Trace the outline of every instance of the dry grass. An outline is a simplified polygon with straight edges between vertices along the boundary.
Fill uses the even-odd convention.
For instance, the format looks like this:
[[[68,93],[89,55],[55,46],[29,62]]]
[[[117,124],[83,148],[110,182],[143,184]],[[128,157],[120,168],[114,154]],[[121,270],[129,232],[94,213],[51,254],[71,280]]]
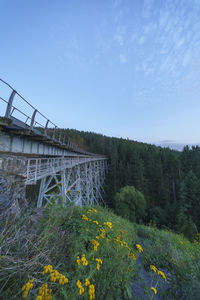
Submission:
[[[19,293],[22,294],[19,288],[19,284],[27,279],[30,274],[37,277],[37,273],[41,270],[42,266],[51,262],[50,258],[51,254],[51,250],[43,247],[45,237],[38,239],[36,227],[38,218],[41,212],[30,211],[18,219],[13,218],[13,216],[9,215],[5,218],[0,218],[0,262],[0,299],[16,299],[20,298]]]

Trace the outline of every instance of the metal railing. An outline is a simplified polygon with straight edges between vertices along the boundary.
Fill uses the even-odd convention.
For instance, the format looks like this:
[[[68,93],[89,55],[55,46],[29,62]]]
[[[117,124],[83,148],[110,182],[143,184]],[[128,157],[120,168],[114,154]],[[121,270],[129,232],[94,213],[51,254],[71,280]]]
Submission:
[[[63,134],[62,136],[62,130],[59,130],[59,127],[51,121],[39,111],[30,103],[19,93],[9,84],[0,78],[0,82],[7,86],[11,91],[8,101],[2,97],[0,97],[1,102],[2,100],[7,105],[4,117],[11,120],[18,120],[24,124],[26,129],[28,129],[33,132],[44,137],[48,140],[52,140],[56,144],[63,146],[67,149],[73,151],[88,155],[99,156],[104,156],[96,154],[85,151],[75,144],[74,144],[68,137],[66,141],[66,136]],[[20,109],[14,105],[14,99],[17,94],[23,102],[27,104],[32,111],[32,115],[28,115]],[[27,119],[24,121],[15,118],[12,114],[16,111]],[[37,119],[38,116],[45,120],[45,125],[42,125]],[[59,135],[57,140],[56,135]]]
[[[44,129],[44,134],[47,135],[48,126],[50,125],[52,128],[51,132],[53,132],[52,139],[54,139],[56,130],[58,127],[51,121],[39,111],[30,103],[8,83],[1,79],[0,80],[0,81],[11,89],[11,93],[8,101],[1,97],[0,98],[2,100],[6,103],[7,103],[7,109],[6,107],[5,117],[11,119],[15,110],[17,111],[21,114],[26,117],[26,121],[24,123],[29,126],[30,128],[31,131],[32,129],[33,131],[34,127],[38,126]],[[13,104],[14,99],[15,95],[18,95],[22,101],[26,103],[33,111],[31,116],[29,116],[15,106]],[[38,115],[43,118],[45,122],[45,126],[40,123],[37,121],[37,117]],[[28,125],[28,121],[30,121],[30,124]]]
[[[27,169],[24,174],[22,174],[26,179],[26,183],[28,184],[32,184],[38,182],[36,181],[52,174],[56,174],[56,173],[66,169],[75,167],[75,166],[91,162],[104,160],[107,158],[87,157],[82,158],[76,157],[74,158],[35,158],[27,159]]]

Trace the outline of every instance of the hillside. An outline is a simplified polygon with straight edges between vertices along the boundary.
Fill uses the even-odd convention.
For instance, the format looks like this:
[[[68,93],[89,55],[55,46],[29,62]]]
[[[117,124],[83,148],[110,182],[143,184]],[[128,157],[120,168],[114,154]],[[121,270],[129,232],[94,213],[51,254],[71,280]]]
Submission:
[[[107,137],[96,133],[66,129],[62,130],[70,139],[81,147],[89,151],[108,155],[110,159],[110,170],[106,181],[104,199],[109,207],[116,211],[116,194],[122,188],[126,186],[133,186],[138,190],[143,193],[146,201],[146,213],[137,222],[145,224],[151,222],[155,223],[160,228],[169,228],[177,231],[178,233],[183,232],[186,236],[192,240],[200,228],[200,147],[197,146],[190,149],[187,146],[180,152],[144,143],[111,137]]]
[[[0,228],[0,257],[1,261],[0,268],[0,299],[5,300],[19,299],[23,298],[40,300],[45,299],[99,299],[179,299],[183,300],[198,299],[200,287],[200,245],[199,241],[190,242],[182,236],[166,230],[160,230],[155,227],[135,224],[113,214],[110,210],[100,207],[76,207],[72,205],[62,209],[54,204],[43,210],[30,210],[19,219],[15,220],[10,216],[6,221],[1,221]]]
[[[183,151],[179,152],[143,143],[122,139],[107,137],[93,133],[81,132],[73,130],[66,130],[67,136],[81,147],[89,151],[109,155],[109,170],[104,187],[105,191],[103,196],[107,207],[78,207],[68,203],[66,208],[58,207],[56,194],[53,203],[44,209],[35,209],[35,202],[31,200],[37,195],[37,186],[30,187],[27,191],[27,199],[29,203],[29,209],[24,210],[19,218],[15,218],[11,215],[0,219],[0,299],[7,300],[26,298],[39,300],[90,299],[106,300],[139,299],[143,300],[150,299],[160,300],[165,299],[189,300],[198,299],[200,290],[200,227],[200,147],[185,147]]]

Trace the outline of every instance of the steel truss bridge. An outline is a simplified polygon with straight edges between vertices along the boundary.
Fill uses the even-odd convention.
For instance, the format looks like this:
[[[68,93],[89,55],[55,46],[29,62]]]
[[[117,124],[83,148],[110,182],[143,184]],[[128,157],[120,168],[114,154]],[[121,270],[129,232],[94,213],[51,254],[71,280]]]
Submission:
[[[12,87],[0,78],[0,116],[0,149],[0,193],[9,193],[9,184],[5,185],[5,176],[16,176],[20,179],[24,186],[33,185],[40,181],[40,188],[37,203],[37,207],[42,207],[56,198],[64,207],[67,201],[73,202],[78,205],[91,204],[97,204],[102,200],[103,202],[102,194],[105,177],[108,170],[108,157],[88,152],[82,149],[68,139],[64,134],[64,130],[59,130],[57,126],[47,118],[34,107]]]

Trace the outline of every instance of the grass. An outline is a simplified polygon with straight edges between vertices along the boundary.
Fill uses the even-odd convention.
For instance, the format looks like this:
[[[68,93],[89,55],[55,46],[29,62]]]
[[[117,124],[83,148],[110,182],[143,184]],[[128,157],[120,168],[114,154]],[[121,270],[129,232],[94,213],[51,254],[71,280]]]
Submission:
[[[22,299],[24,294],[21,289],[29,280],[34,279],[33,285],[29,284],[27,299],[52,299],[50,297],[38,298],[39,289],[46,289],[46,294],[51,288],[53,300],[60,299],[94,299],[95,292],[95,299],[154,299],[159,295],[160,299],[198,299],[200,287],[200,246],[198,242],[191,243],[182,236],[165,230],[159,230],[154,227],[135,224],[113,214],[110,210],[100,207],[91,208],[87,206],[81,208],[71,205],[64,209],[54,205],[44,210],[29,210],[20,219],[14,220],[11,216],[0,222],[0,300]],[[131,281],[140,286],[139,275],[145,271],[150,281],[144,279],[144,298],[131,289]],[[53,277],[56,273],[52,271],[43,274],[44,266],[51,265],[53,269],[59,272],[54,283]],[[150,270],[150,265],[154,265],[166,275],[167,282],[157,273]],[[155,287],[158,292],[156,296],[150,287]],[[62,283],[61,277],[66,279],[66,283]],[[43,286],[48,283],[48,287]],[[90,281],[88,285],[86,280]]]

